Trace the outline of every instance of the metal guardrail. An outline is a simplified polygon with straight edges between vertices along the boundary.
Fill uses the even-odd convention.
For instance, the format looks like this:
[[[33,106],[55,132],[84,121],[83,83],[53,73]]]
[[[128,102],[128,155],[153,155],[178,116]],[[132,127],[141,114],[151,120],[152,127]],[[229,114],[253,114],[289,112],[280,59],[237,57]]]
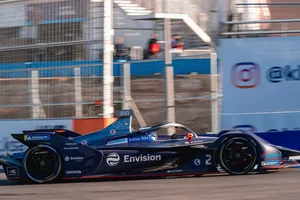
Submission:
[[[300,2],[270,2],[266,3],[238,3],[235,5],[242,6],[250,6],[257,5],[262,6],[260,5],[269,6],[289,6],[300,5]]]
[[[258,20],[242,21],[227,21],[222,23],[228,25],[233,24],[250,24],[267,23],[295,23],[300,22],[300,19],[281,19],[279,20]]]
[[[278,30],[274,31],[249,31],[233,32],[227,32],[220,34],[223,36],[228,36],[245,35],[251,35],[268,34],[291,34],[300,33],[300,30],[287,30],[279,31],[281,30]]]
[[[250,2],[248,3],[236,3],[234,11],[232,12],[232,16],[239,19],[232,19],[232,21],[222,21],[222,30],[220,34],[222,36],[254,36],[259,37],[262,35],[271,37],[272,35],[276,35],[280,34],[284,35],[293,34],[300,34],[300,25],[298,28],[298,24],[300,21],[297,11],[294,10],[295,8],[299,8],[300,2],[272,2],[262,3]],[[269,11],[271,16],[268,16],[268,20],[264,19],[259,20],[258,12],[262,9],[266,9],[266,7]],[[290,13],[289,8],[294,8],[292,10],[295,14],[292,18]],[[287,11],[288,15],[285,16],[283,11]],[[284,18],[289,16],[291,18]],[[237,10],[241,8],[243,10]],[[242,18],[245,17],[246,19]]]
[[[21,50],[36,49],[54,47],[62,47],[76,45],[85,45],[99,43],[103,41],[101,40],[77,40],[75,41],[60,42],[50,43],[39,43],[31,45],[14,46],[4,47],[0,47],[0,52],[6,51]]]

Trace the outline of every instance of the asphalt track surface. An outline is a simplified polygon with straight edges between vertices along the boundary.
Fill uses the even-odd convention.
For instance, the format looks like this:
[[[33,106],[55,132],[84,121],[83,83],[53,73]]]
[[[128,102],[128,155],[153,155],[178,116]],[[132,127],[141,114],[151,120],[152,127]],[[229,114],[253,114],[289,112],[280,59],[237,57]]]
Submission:
[[[170,200],[207,200],[258,200],[262,199],[283,200],[300,200],[300,169],[287,169],[274,173],[249,175],[243,176],[213,175],[200,177],[184,178],[172,178],[162,179],[140,180],[112,181],[74,182],[38,185],[36,184],[18,184],[6,181],[2,175],[0,175],[0,199],[3,200],[99,200],[103,199],[108,200],[138,200],[142,199],[149,200],[159,200],[163,199]]]

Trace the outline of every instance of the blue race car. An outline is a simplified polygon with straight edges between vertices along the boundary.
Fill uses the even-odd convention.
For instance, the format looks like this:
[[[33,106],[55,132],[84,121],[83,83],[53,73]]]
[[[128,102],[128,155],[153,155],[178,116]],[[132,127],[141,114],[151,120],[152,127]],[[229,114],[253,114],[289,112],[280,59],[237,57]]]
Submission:
[[[0,163],[3,167],[8,180],[28,180],[39,183],[44,183],[56,181],[79,179],[108,178],[143,177],[150,177],[155,176],[159,177],[193,175],[200,175],[208,173],[215,173],[226,172],[232,175],[242,175],[251,172],[256,172],[293,166],[300,166],[296,161],[288,160],[290,156],[300,155],[299,151],[271,144],[254,134],[245,130],[228,130],[220,132],[216,137],[208,136],[200,136],[185,126],[177,123],[169,123],[142,128],[135,131],[131,129],[132,111],[122,111],[118,114],[119,119],[104,129],[85,135],[80,135],[68,130],[39,130],[25,131],[21,134],[12,134],[12,137],[24,144],[29,148],[24,152],[4,155],[0,156]],[[162,139],[158,137],[158,132],[171,128],[184,135],[174,134],[170,137]]]

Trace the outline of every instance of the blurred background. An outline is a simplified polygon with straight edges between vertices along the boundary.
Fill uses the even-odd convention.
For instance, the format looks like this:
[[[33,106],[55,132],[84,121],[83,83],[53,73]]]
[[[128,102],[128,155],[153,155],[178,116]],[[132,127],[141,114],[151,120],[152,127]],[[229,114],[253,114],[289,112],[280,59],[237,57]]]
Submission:
[[[222,93],[218,52],[219,41],[223,38],[268,37],[299,35],[299,31],[300,2],[279,0],[132,0],[55,0],[2,0],[0,4],[0,116],[2,120],[89,118],[105,116],[104,104],[113,106],[114,110],[125,109],[133,109],[136,115],[133,122],[133,127],[147,126],[174,120],[187,126],[199,133],[219,131]],[[166,71],[167,65],[173,65],[169,75]],[[113,81],[106,80],[112,73]],[[113,93],[104,95],[106,89]],[[166,49],[166,40],[170,46]]]

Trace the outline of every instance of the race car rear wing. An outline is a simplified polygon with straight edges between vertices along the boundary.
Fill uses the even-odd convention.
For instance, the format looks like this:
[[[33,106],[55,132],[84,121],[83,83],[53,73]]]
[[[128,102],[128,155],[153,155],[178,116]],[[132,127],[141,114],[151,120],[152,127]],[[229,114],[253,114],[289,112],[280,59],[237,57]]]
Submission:
[[[14,138],[23,143],[27,139],[29,140],[33,138],[38,141],[42,136],[42,139],[47,139],[46,135],[58,135],[67,138],[71,139],[72,137],[72,140],[79,143],[83,143],[100,139],[105,137],[124,134],[128,134],[132,133],[131,125],[132,121],[133,112],[130,110],[122,110],[115,113],[115,117],[119,117],[117,120],[105,128],[85,135],[80,135],[72,131],[64,129],[58,129],[60,130],[52,129],[45,129],[27,130],[23,131],[23,134],[11,134]]]
[[[29,134],[42,133],[47,133],[51,132],[55,134],[63,136],[67,138],[74,138],[82,135],[79,134],[74,132],[67,129],[53,129],[49,128],[51,129],[39,129],[31,130],[27,130],[21,131],[25,134]]]

